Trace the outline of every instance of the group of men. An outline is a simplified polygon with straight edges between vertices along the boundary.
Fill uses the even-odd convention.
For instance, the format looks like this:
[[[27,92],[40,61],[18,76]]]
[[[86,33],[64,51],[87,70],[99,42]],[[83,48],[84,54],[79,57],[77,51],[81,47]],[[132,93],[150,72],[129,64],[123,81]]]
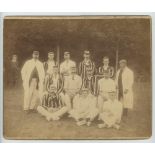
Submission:
[[[35,110],[42,115],[45,116],[48,121],[53,120],[59,120],[64,114],[68,113],[68,117],[72,117],[76,122],[78,126],[85,125],[90,126],[93,120],[97,117],[100,122],[98,125],[99,128],[109,128],[113,127],[114,128],[119,129],[122,115],[127,117],[128,109],[133,109],[133,102],[132,87],[134,79],[132,70],[127,67],[127,61],[123,59],[119,61],[120,69],[116,73],[116,77],[115,75],[113,67],[109,66],[109,58],[104,56],[103,61],[103,65],[97,70],[95,63],[91,60],[90,51],[84,51],[84,60],[78,64],[70,59],[70,52],[64,52],[64,61],[59,65],[55,60],[54,56],[54,52],[49,52],[47,61],[43,63],[39,60],[39,52],[33,50],[32,59],[26,61],[21,71],[23,83],[24,91],[24,110],[27,113],[33,110]]]

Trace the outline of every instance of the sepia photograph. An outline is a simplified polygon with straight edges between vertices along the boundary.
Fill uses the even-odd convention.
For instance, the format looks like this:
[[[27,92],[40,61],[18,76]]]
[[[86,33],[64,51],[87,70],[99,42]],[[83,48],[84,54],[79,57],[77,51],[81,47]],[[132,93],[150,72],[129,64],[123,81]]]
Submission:
[[[3,135],[5,139],[10,140],[130,140],[147,139],[152,136],[152,25],[151,17],[146,15],[118,15],[96,16],[90,15],[88,16],[5,16],[3,20],[3,118]]]

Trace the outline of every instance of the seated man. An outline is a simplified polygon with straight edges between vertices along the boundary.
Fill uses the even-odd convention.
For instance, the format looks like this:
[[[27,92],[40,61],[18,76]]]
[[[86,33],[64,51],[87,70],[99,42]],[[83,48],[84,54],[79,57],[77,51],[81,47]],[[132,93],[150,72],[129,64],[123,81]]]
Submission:
[[[45,77],[45,86],[44,84],[45,88],[43,89],[47,90],[47,87],[50,85],[54,85],[57,89],[57,93],[60,93],[62,91],[64,83],[64,79],[63,78],[59,73],[59,71],[58,66],[53,66],[52,72],[48,72]]]
[[[121,120],[122,112],[123,107],[121,102],[119,102],[116,98],[116,91],[114,90],[110,91],[109,92],[109,99],[106,101],[104,103],[102,107],[102,112],[100,113],[100,117],[103,122],[104,120],[104,123],[103,124],[99,124],[98,127],[101,128],[107,127],[108,128],[114,127],[114,128],[118,129],[120,128],[120,124],[119,126]]]
[[[91,69],[87,69],[86,74],[86,76],[84,80],[83,78],[82,88],[85,87],[83,88],[88,88],[93,95],[94,93],[94,77],[93,73]]]
[[[73,117],[76,121],[78,126],[80,126],[86,124],[88,126],[90,126],[91,123],[97,115],[98,113],[98,109],[96,107],[96,97],[91,94],[89,90],[90,89],[83,88],[80,93],[81,94],[78,94],[74,97],[73,102],[73,108],[70,112],[70,117]]]
[[[61,116],[68,112],[69,111],[71,106],[70,104],[70,100],[68,96],[69,95],[64,95],[63,93],[57,94],[59,93],[55,93],[57,92],[57,88],[55,86],[51,85],[50,85],[46,92],[44,93],[42,102],[42,106],[38,106],[37,109],[38,113],[39,113],[44,116],[45,116],[48,121],[53,120],[59,120]]]

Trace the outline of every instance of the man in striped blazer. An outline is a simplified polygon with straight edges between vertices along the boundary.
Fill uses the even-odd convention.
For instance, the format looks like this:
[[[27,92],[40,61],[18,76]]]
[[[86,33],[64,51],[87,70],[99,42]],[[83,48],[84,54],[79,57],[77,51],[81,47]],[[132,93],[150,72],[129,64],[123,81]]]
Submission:
[[[46,75],[47,74],[52,74],[53,72],[53,66],[57,65],[56,64],[56,61],[54,59],[54,52],[48,52],[48,60],[47,61],[43,63]]]
[[[37,108],[38,113],[39,113],[44,116],[45,116],[48,121],[53,120],[59,120],[62,115],[63,115],[69,111],[70,111],[71,107],[69,96],[67,94],[63,94],[62,92],[58,94],[57,92],[57,88],[55,86],[51,85],[50,85],[46,92],[45,92],[43,96],[42,105],[39,105]]]
[[[44,91],[45,90],[47,90],[50,85],[54,85],[57,89],[57,93],[60,93],[63,89],[64,83],[64,79],[62,75],[60,73],[59,75],[58,66],[53,66],[53,73],[51,74],[52,73],[48,73],[45,77]]]
[[[90,52],[88,51],[84,51],[84,59],[81,63],[80,61],[79,68],[79,74],[82,78],[83,83],[82,87],[87,87],[86,84],[89,79],[86,77],[88,77],[87,73],[91,71],[91,75],[94,76],[95,72],[95,64],[90,58]]]
[[[99,67],[99,74],[102,75],[105,73],[103,72],[109,72],[109,76],[111,79],[114,75],[114,68],[111,66],[109,66],[109,57],[105,56],[104,58],[103,56],[103,65]]]

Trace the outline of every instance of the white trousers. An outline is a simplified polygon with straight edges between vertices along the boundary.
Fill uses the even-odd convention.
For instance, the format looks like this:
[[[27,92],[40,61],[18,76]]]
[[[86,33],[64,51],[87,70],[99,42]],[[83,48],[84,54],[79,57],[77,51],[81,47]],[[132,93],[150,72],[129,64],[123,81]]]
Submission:
[[[60,117],[66,113],[68,112],[68,108],[65,106],[61,108],[56,111],[51,112],[51,111],[46,110],[44,107],[40,106],[38,106],[37,109],[38,113],[42,115],[43,116],[50,118],[52,118],[53,114],[54,114],[55,117]]]
[[[93,120],[98,114],[98,109],[97,108],[93,108],[95,109],[84,111],[86,112],[82,112],[82,113],[78,111],[73,109],[73,110],[70,111],[70,113],[71,117],[72,117],[77,121],[80,119],[87,119],[87,118],[91,120]]]
[[[115,124],[118,123],[120,123],[120,119],[114,115],[107,112],[103,112],[99,115],[101,120],[105,122],[104,123],[108,125],[110,127]]]
[[[29,88],[25,89],[24,92],[24,110],[27,110],[34,109],[37,104],[40,104],[39,90],[36,89],[36,85],[35,81],[32,81]]]

